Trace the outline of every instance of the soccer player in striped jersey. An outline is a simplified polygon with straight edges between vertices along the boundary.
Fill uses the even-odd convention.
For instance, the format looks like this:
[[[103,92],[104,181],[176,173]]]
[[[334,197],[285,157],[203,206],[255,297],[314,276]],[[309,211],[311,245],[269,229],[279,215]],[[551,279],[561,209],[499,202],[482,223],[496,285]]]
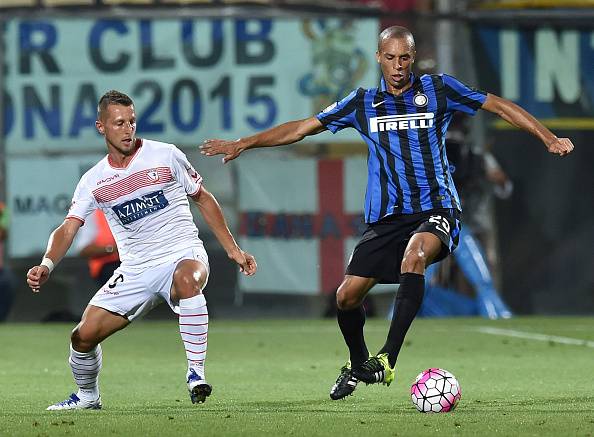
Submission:
[[[101,409],[98,377],[102,363],[101,342],[165,300],[179,316],[179,328],[186,352],[188,366],[186,381],[192,403],[201,403],[211,394],[212,386],[206,382],[205,374],[208,328],[208,311],[203,291],[209,276],[208,258],[191,213],[188,198],[195,202],[201,214],[229,256],[246,275],[253,275],[257,268],[254,257],[239,248],[228,228],[220,206],[212,194],[207,191],[200,176],[189,162],[183,152],[173,145],[135,137],[136,117],[132,100],[126,95],[117,91],[109,91],[99,101],[96,127],[105,138],[108,154],[85,174],[78,183],[69,212],[64,221],[50,236],[46,252],[40,264],[28,270],[27,283],[37,293],[49,277],[56,264],[63,258],[85,220],[96,209],[102,209],[117,244],[121,263],[112,276],[96,293],[85,310],[80,323],[72,330],[69,361],[78,391],[65,400],[49,406],[47,410]]]
[[[340,399],[354,392],[358,382],[390,384],[394,378],[394,367],[406,334],[422,302],[424,290],[424,273],[427,266],[444,258],[456,248],[460,227],[460,202],[451,175],[445,148],[445,133],[455,111],[473,114],[480,108],[494,113],[513,125],[534,135],[542,141],[549,152],[563,157],[574,149],[570,139],[557,137],[530,114],[509,100],[467,86],[453,77],[443,74],[416,76],[412,71],[416,53],[413,35],[404,27],[394,26],[386,29],[379,35],[376,57],[383,73],[379,88],[353,90],[349,95],[310,118],[288,122],[252,136],[233,141],[207,140],[200,147],[204,155],[224,154],[223,163],[232,160],[248,149],[291,144],[327,129],[334,133],[349,126],[356,129],[368,146],[368,180],[364,206],[367,229],[354,250],[343,281],[337,291],[338,323],[351,356],[330,392],[331,399]],[[395,300],[394,313],[385,344],[376,355],[370,356],[363,335],[365,316],[362,301],[369,290],[378,282],[400,284]]]

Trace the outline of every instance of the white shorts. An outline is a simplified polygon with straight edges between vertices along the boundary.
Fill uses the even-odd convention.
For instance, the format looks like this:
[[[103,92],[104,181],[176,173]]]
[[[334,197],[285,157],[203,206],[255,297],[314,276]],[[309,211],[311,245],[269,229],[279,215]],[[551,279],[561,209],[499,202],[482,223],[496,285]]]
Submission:
[[[204,264],[209,275],[209,265],[207,253],[202,245],[179,252],[176,256],[172,257],[161,264],[143,269],[133,268],[127,268],[123,265],[116,269],[105,285],[100,288],[90,301],[88,305],[93,305],[124,316],[130,321],[147,313],[162,302],[166,301],[175,313],[179,315],[179,308],[177,302],[173,302],[170,295],[173,279],[173,274],[179,262],[186,259],[196,260]],[[204,285],[205,287],[208,280],[208,275]]]

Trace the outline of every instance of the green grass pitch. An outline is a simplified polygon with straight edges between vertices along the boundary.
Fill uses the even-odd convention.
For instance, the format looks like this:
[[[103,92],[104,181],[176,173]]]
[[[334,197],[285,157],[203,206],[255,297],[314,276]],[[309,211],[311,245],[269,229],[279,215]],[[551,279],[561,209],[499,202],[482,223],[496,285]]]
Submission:
[[[487,436],[491,435],[594,436],[594,318],[517,318],[501,321],[462,318],[458,319],[416,319],[398,361],[396,381],[389,387],[359,385],[353,396],[341,401],[330,401],[328,392],[346,358],[344,343],[334,320],[257,320],[247,321],[211,320],[206,377],[213,385],[213,394],[205,404],[191,405],[185,386],[185,357],[176,322],[138,322],[104,342],[104,365],[100,380],[104,408],[100,411],[46,412],[46,405],[65,399],[74,388],[67,362],[69,324],[45,325],[17,324],[0,325],[0,435],[5,436],[137,436],[263,436],[418,436],[434,435]],[[455,412],[432,415],[417,413],[410,400],[409,388],[417,373],[429,367],[443,367],[456,375],[462,387],[462,399]],[[388,321],[368,320],[366,333],[370,350],[377,351],[386,336]]]

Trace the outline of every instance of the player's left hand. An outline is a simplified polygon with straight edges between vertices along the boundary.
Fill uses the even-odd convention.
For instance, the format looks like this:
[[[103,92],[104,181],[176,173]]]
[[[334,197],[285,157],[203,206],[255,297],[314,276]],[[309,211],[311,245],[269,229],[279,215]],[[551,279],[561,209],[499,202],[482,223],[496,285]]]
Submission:
[[[573,144],[569,138],[557,138],[549,144],[547,144],[547,148],[550,153],[556,154],[560,156],[565,156],[572,152],[574,148]]]
[[[255,274],[257,269],[257,264],[254,256],[238,248],[239,249],[233,251],[227,255],[232,259],[239,265],[241,272],[247,276],[251,276]]]
[[[202,155],[211,156],[220,154],[224,155],[222,159],[223,163],[230,161],[238,157],[243,150],[240,144],[240,140],[229,141],[217,139],[206,139],[199,148]]]

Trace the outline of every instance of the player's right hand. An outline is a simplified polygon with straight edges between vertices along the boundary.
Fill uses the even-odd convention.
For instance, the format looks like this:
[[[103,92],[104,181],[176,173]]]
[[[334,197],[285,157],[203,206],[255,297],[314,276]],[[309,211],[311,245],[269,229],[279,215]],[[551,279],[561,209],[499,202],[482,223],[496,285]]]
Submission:
[[[230,141],[217,139],[207,139],[199,147],[201,154],[208,156],[223,154],[224,156],[222,160],[225,163],[238,157],[243,150],[239,140]]]
[[[49,269],[45,266],[38,265],[33,267],[28,271],[27,276],[27,283],[33,292],[39,292],[41,286],[48,280],[49,276]]]

